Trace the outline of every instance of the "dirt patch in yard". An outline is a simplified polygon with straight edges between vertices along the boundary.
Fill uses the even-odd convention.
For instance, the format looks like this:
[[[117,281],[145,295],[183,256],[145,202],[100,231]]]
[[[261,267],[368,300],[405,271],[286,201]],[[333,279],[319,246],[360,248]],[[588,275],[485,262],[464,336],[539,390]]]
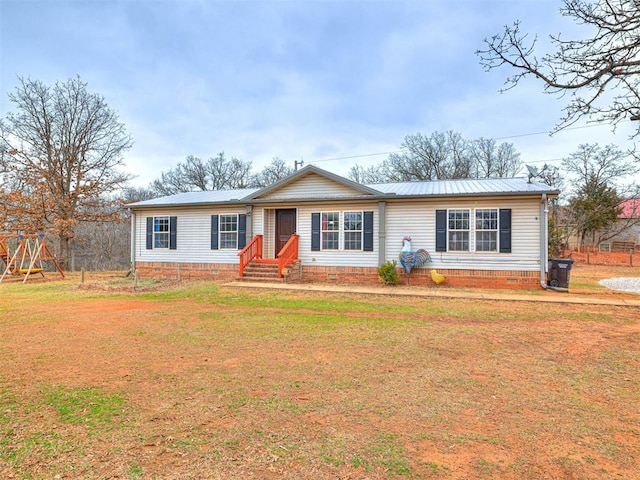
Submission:
[[[93,478],[356,479],[401,478],[485,479],[634,479],[639,467],[640,316],[637,308],[422,298],[238,290],[219,284],[172,284],[142,292],[114,286],[108,279],[80,288],[72,282],[42,283],[31,286],[1,285],[0,328],[0,478]],[[576,269],[586,295],[602,272]]]

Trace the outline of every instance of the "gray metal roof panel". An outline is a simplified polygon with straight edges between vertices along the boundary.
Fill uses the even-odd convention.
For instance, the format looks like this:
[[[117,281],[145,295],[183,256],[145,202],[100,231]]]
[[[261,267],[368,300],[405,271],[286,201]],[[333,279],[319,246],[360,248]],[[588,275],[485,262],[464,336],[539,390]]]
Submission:
[[[547,185],[537,182],[528,182],[525,178],[491,179],[466,179],[392,183],[369,185],[367,186],[388,194],[395,194],[399,196],[435,196],[458,195],[478,195],[510,193],[531,193],[535,194],[555,192],[555,190]]]
[[[227,202],[238,201],[246,197],[259,190],[257,187],[250,189],[225,190],[209,191],[204,191],[186,192],[168,196],[160,197],[154,199],[128,204],[127,207],[144,207],[167,206],[180,206],[189,205],[212,204]]]
[[[497,194],[540,194],[544,193],[557,194],[557,190],[545,184],[537,182],[529,182],[523,178],[511,178],[507,179],[470,179],[391,183],[366,185],[365,188],[377,191],[380,195],[373,195],[367,198],[411,197],[488,195]],[[264,189],[254,188],[248,189],[189,192],[128,204],[127,208],[140,208],[186,206],[201,206],[226,203],[246,203],[279,202],[277,198],[262,201],[254,198],[255,193]],[[344,201],[344,198],[326,197],[300,199],[306,202],[314,200],[321,201],[325,200]],[[292,202],[298,201],[293,198],[288,198],[281,201]]]

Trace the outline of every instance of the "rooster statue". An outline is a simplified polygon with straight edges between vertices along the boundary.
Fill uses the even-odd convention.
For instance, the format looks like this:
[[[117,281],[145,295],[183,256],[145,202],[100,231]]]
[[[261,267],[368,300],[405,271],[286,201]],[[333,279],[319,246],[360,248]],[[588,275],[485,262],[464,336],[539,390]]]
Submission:
[[[413,267],[420,267],[427,262],[431,262],[431,258],[428,252],[424,249],[420,249],[414,252],[411,249],[411,237],[403,237],[402,244],[402,249],[399,258],[401,264],[407,274],[407,282],[410,286],[410,274]]]

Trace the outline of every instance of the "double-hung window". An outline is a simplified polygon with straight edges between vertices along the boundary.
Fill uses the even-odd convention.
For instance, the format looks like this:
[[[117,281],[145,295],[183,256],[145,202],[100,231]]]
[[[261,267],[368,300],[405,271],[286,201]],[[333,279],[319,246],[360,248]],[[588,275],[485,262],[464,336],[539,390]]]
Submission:
[[[211,216],[211,250],[217,250],[221,249],[230,250],[236,249],[240,250],[244,248],[246,244],[247,222],[247,215],[243,214],[216,214]]]
[[[489,252],[493,252],[497,251],[498,233],[498,209],[476,209],[475,214],[475,245],[476,251]]]
[[[504,209],[492,208],[478,208],[476,209],[462,209],[436,210],[435,214],[436,227],[435,232],[436,252],[489,252],[512,253],[512,210],[508,208]]]
[[[311,217],[311,251],[355,251],[370,252],[374,251],[374,211],[339,211],[337,212],[312,212]]]
[[[362,250],[363,217],[363,212],[344,212],[343,219],[344,217],[344,250]]]
[[[151,216],[146,218],[146,250],[159,249],[169,249],[173,250],[177,249],[177,216]]]
[[[322,246],[322,250],[339,250],[340,226],[340,216],[339,212],[323,212],[321,215],[321,224]]]
[[[468,209],[457,209],[448,211],[448,251],[469,251],[469,239],[470,221],[469,216],[470,214]]]
[[[219,215],[219,245],[220,249],[238,249],[238,214],[232,214],[230,215]]]
[[[170,219],[167,215],[162,217],[154,217],[154,248],[169,248]]]

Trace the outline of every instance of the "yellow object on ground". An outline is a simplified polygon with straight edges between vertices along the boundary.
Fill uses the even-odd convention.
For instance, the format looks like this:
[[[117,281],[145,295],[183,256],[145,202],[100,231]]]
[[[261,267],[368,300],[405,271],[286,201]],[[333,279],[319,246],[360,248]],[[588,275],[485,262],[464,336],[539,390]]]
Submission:
[[[434,269],[429,273],[431,273],[431,277],[433,281],[436,285],[438,285],[444,282],[446,278],[445,276],[439,273]]]

